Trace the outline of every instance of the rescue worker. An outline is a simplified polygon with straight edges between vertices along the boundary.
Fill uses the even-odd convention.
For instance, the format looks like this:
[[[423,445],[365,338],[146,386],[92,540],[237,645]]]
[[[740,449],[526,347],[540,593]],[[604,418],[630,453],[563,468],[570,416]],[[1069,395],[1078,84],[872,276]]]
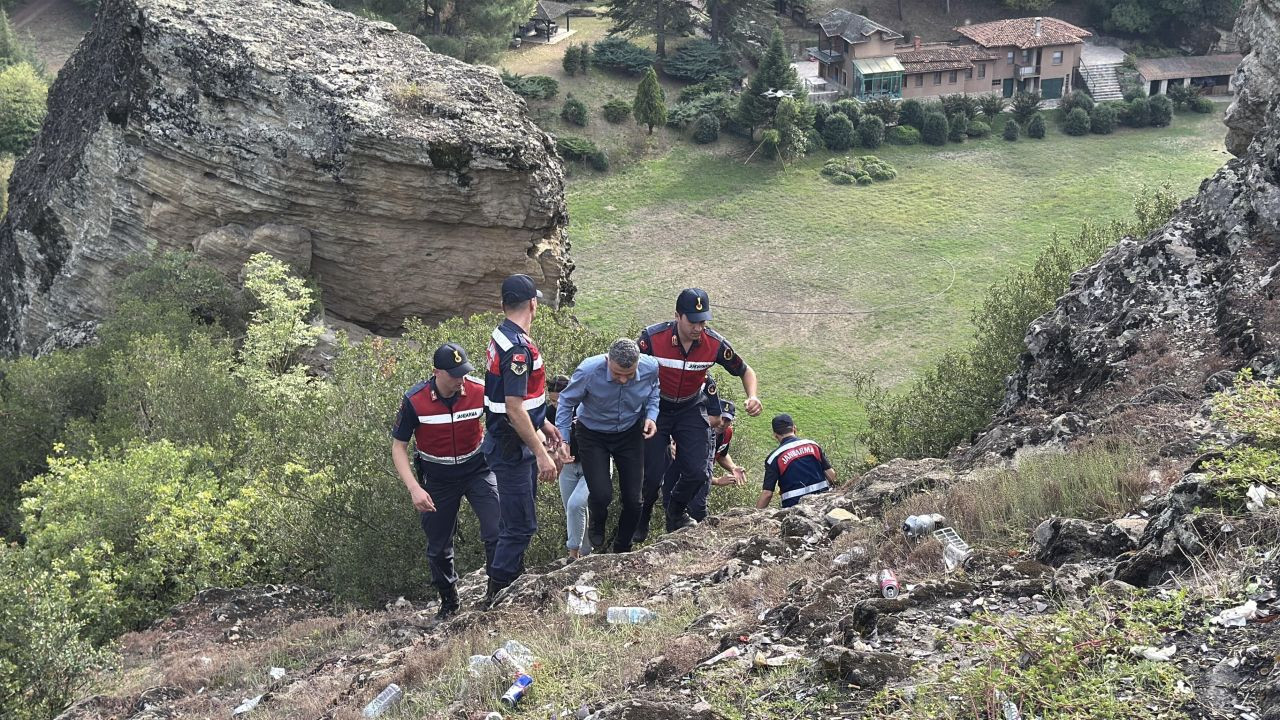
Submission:
[[[795,505],[805,496],[825,491],[836,483],[835,473],[822,449],[817,443],[797,436],[794,422],[789,414],[779,414],[772,419],[772,431],[780,446],[766,459],[762,492],[755,507],[762,509],[768,506],[776,488],[781,494],[781,504],[783,508]]]
[[[709,369],[717,362],[732,375],[740,378],[746,395],[745,409],[750,416],[760,415],[762,407],[757,395],[757,383],[754,371],[736,354],[727,340],[705,325],[712,318],[708,294],[700,288],[687,288],[678,295],[674,320],[650,326],[641,333],[638,343],[640,351],[654,356],[658,360],[661,398],[656,435],[646,441],[644,489],[640,522],[633,542],[643,542],[647,537],[652,508],[658,499],[667,464],[668,445],[674,438],[676,445],[675,463],[679,466],[680,477],[674,484],[667,509],[667,532],[696,524],[687,511],[694,497],[709,479],[707,421],[702,411],[703,384]]]
[[[457,612],[459,607],[454,560],[454,542],[461,499],[465,496],[478,520],[488,568],[492,564],[499,534],[499,503],[495,478],[482,455],[484,384],[467,375],[474,369],[463,347],[449,342],[435,350],[433,377],[412,387],[404,396],[392,433],[392,458],[396,471],[408,490],[427,539],[427,557],[433,584],[441,596],[437,618],[442,620]],[[414,440],[417,479],[411,469],[407,448],[410,437]]]
[[[537,528],[535,504],[536,483],[555,481],[557,474],[556,465],[547,446],[557,447],[561,439],[554,424],[546,421],[545,402],[545,376],[540,349],[528,334],[542,295],[529,275],[516,274],[503,281],[501,292],[505,320],[492,332],[487,352],[485,384],[486,433],[482,448],[497,483],[500,514],[499,537],[489,571],[486,601],[491,605],[499,593],[523,573],[525,552]]]
[[[735,464],[728,454],[728,449],[733,433],[732,422],[737,406],[731,401],[723,401],[719,398],[717,382],[709,375],[704,384],[704,410],[708,424],[707,482],[700,487],[689,504],[687,511],[692,519],[701,522],[707,517],[710,486],[742,485],[745,481],[745,470]],[[669,452],[669,464],[663,478],[662,497],[664,510],[669,506],[671,492],[680,476],[680,466],[674,462],[676,449],[673,442]],[[714,467],[717,463],[730,474],[713,478]]]

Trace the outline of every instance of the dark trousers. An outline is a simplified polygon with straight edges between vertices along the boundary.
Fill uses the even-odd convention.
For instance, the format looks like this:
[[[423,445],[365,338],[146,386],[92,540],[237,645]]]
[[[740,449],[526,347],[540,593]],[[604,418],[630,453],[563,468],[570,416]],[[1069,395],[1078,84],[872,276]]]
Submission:
[[[508,585],[524,572],[524,555],[537,528],[535,504],[537,477],[536,459],[516,436],[502,438],[486,437],[483,445],[488,463],[496,479],[499,511],[499,531],[493,559],[489,569],[489,578],[504,586]]]
[[[642,491],[644,475],[644,456],[643,419],[627,430],[614,433],[594,431],[578,422],[573,431],[578,447],[578,455],[588,487],[588,512],[591,531],[603,535],[609,506],[612,500],[613,486],[610,465],[611,458],[619,473],[619,492],[622,506],[614,548],[614,552],[626,552],[631,549],[632,539],[640,518]]]
[[[695,493],[688,505],[687,511],[691,518],[700,522],[708,516],[708,502],[710,487],[710,480],[713,469],[714,451],[714,438],[715,430],[708,426],[707,431],[708,439],[706,463],[707,479]],[[674,459],[669,459],[667,469],[663,477],[662,490],[662,499],[664,510],[669,508],[671,494],[681,475],[680,466]]]
[[[469,476],[444,480],[433,480],[430,465],[419,464],[422,486],[431,497],[436,508],[435,512],[420,512],[421,525],[427,538],[427,556],[433,584],[438,588],[451,587],[457,580],[454,562],[454,539],[456,532],[461,501],[465,496],[479,522],[480,535],[485,548],[486,569],[492,565],[499,535],[499,504],[495,476],[485,468]]]
[[[659,496],[668,463],[670,441],[674,439],[677,447],[674,463],[678,468],[680,475],[673,485],[668,506],[669,514],[677,517],[687,510],[698,490],[709,481],[709,469],[706,463],[709,440],[707,423],[700,404],[695,402],[676,409],[661,408],[657,422],[657,434],[645,442],[645,471],[640,532],[645,533],[652,508]]]

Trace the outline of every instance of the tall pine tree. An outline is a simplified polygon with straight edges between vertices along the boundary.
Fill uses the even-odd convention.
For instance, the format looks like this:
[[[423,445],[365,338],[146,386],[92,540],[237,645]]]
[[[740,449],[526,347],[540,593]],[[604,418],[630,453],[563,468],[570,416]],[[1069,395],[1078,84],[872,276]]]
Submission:
[[[768,48],[756,72],[752,77],[747,88],[739,97],[737,116],[738,121],[753,132],[757,128],[768,126],[772,123],[781,96],[804,99],[805,95],[802,85],[786,54],[783,36],[780,29],[775,28]]]
[[[649,135],[655,126],[665,125],[667,117],[664,91],[658,82],[655,70],[650,66],[639,84],[633,106],[633,113],[637,124],[647,125]]]
[[[762,27],[774,10],[772,3],[767,0],[705,0],[705,9],[708,33],[714,42],[740,47],[751,37],[753,20],[756,27]]]
[[[613,0],[606,15],[614,22],[610,32],[632,37],[639,35],[654,35],[657,55],[666,57],[666,39],[687,35],[692,32],[695,26],[693,10],[691,0]]]

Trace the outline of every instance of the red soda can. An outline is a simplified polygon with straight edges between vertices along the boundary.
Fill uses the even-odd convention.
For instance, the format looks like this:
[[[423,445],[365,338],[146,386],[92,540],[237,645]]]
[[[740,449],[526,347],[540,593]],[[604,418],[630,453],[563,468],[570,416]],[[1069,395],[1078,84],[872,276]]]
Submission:
[[[883,569],[879,575],[879,584],[881,593],[883,597],[889,599],[896,598],[899,594],[900,590],[898,582],[892,571],[888,569]]]

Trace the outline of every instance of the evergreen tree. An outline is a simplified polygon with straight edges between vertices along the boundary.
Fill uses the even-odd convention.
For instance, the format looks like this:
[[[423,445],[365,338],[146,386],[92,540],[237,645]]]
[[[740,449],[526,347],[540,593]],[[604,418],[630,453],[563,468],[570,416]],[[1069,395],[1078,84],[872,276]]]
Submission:
[[[658,57],[666,57],[666,39],[673,37],[680,37],[691,33],[695,26],[690,0],[612,0],[606,15],[614,22],[609,32],[627,36],[654,35]]]
[[[783,96],[779,101],[771,128],[777,133],[776,147],[778,156],[785,162],[796,159],[806,153],[809,146],[807,137],[808,131],[812,129],[814,113],[811,105],[807,101]]]
[[[784,97],[799,97],[803,92],[803,88],[795,71],[786,55],[783,36],[780,30],[775,28],[769,46],[747,88],[740,96],[738,108],[738,122],[753,132],[757,128],[771,125],[780,99]]]
[[[10,65],[25,62],[35,66],[37,63],[31,51],[22,43],[12,25],[6,12],[0,8],[0,69]]]
[[[1027,124],[1026,135],[1031,138],[1036,139],[1044,139],[1046,132],[1046,126],[1042,113],[1036,113]],[[1068,118],[1078,110],[1083,116],[1083,124],[1084,132],[1087,133],[1089,128],[1089,118],[1082,108],[1077,108],[1070,113]]]
[[[912,99],[907,99],[902,102],[900,109],[899,120],[899,124],[913,127],[918,130],[923,129],[925,114],[923,105],[918,100]]]
[[[773,4],[767,0],[706,0],[705,7],[707,30],[712,41],[740,47],[752,38],[752,24],[762,28],[773,11]]]
[[[649,135],[655,126],[665,125],[667,118],[667,112],[664,92],[657,79],[656,72],[650,67],[639,84],[633,105],[633,113],[637,123],[647,126]]]

